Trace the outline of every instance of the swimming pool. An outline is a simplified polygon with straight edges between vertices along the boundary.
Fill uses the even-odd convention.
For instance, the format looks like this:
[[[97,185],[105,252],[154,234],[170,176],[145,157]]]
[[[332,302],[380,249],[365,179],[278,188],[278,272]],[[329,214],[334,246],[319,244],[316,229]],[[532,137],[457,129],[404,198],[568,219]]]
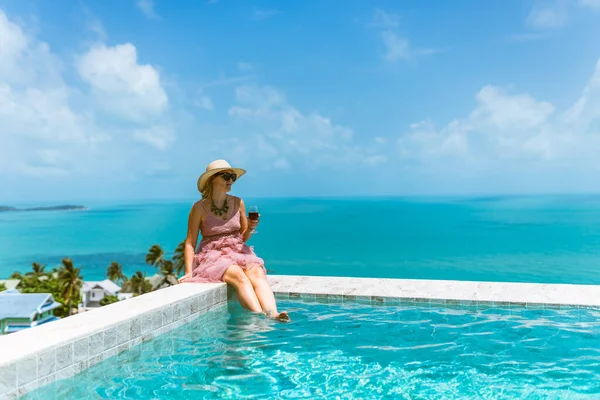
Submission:
[[[448,305],[425,302],[407,302],[394,305],[280,300],[281,309],[290,310],[293,321],[288,324],[276,323],[244,311],[234,302],[205,314],[185,325],[95,365],[79,374],[40,388],[23,397],[29,399],[128,398],[312,398],[316,397],[391,398],[526,398],[562,399],[600,396],[600,310],[585,308],[531,308],[519,306]]]

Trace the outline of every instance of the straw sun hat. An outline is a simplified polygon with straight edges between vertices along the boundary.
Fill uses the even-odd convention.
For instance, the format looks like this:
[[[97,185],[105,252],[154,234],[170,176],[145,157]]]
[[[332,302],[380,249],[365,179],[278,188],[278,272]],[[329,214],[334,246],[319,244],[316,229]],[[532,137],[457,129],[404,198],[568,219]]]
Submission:
[[[210,177],[221,171],[228,170],[233,170],[234,173],[237,174],[237,179],[246,173],[245,169],[231,167],[227,161],[223,160],[215,160],[208,164],[204,173],[198,178],[197,185],[199,191],[201,192],[205,185],[208,181]]]

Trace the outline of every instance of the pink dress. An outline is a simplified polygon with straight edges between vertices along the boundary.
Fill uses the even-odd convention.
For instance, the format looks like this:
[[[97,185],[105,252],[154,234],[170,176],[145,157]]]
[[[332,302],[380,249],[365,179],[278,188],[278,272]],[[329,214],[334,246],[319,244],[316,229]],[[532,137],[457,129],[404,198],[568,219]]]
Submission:
[[[194,257],[192,275],[186,282],[222,282],[224,273],[231,265],[236,265],[244,269],[248,269],[255,266],[261,267],[266,272],[263,259],[256,256],[252,248],[246,245],[240,232],[240,201],[238,197],[231,196],[234,201],[234,214],[227,221],[214,215],[205,208],[203,203],[201,204],[207,215],[200,227],[202,238],[199,248]]]

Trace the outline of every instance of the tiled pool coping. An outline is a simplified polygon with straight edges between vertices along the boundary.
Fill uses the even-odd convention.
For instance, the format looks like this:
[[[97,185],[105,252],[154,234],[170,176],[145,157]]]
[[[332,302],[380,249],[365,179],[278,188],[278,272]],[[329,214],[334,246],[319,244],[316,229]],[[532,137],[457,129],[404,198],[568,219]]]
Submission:
[[[182,284],[163,289],[94,310],[12,334],[0,337],[0,400],[16,398],[40,386],[72,376],[93,365],[143,342],[185,324],[210,309],[224,305],[227,300],[227,286],[221,283],[215,284]],[[377,304],[393,303],[397,301],[432,301],[449,304],[466,302],[471,303],[505,303],[521,305],[540,305],[600,308],[600,286],[585,285],[419,280],[306,276],[269,275],[269,282],[278,298],[326,299],[334,301],[353,301],[364,299]]]
[[[351,301],[361,298],[368,299],[373,303],[393,303],[399,301],[432,301],[444,303],[489,303],[525,305],[582,307],[600,308],[600,285],[543,284],[531,283],[488,282],[439,280],[423,280],[333,277],[270,275],[268,280],[277,298],[305,298],[309,299],[326,298],[336,301]]]
[[[43,385],[72,376],[93,365],[143,342],[183,325],[210,309],[224,305],[227,300],[227,287],[223,284],[182,284],[159,290],[83,313],[11,334],[0,337],[0,400],[16,398]]]

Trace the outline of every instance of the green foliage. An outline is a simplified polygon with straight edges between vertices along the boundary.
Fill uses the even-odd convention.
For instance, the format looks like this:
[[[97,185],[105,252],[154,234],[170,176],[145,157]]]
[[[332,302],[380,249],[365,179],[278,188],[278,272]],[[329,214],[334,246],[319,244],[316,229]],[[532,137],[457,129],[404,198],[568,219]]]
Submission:
[[[109,295],[110,296],[105,296],[104,298],[100,300],[100,305],[103,306],[114,303],[119,301],[118,297]]]
[[[141,272],[142,271],[137,271],[131,278],[128,282],[129,286],[128,289],[135,295],[140,295],[152,291],[152,284],[146,280],[146,274]]]
[[[33,263],[32,264],[32,271],[26,273],[26,276],[29,276],[40,277],[45,275],[44,270],[46,266],[36,262],[35,262]]]
[[[0,283],[0,292],[1,292],[7,289],[4,283]]]
[[[115,282],[120,282],[122,286],[128,278],[124,275],[122,265],[114,261],[108,266],[106,275],[108,279],[109,279]]]
[[[185,240],[182,240],[177,247],[172,258],[174,265],[175,270],[177,275],[182,275],[185,271]]]
[[[182,275],[185,271],[185,239],[178,244],[171,259],[171,260],[166,259],[164,251],[159,244],[154,244],[149,250],[146,256],[146,263],[159,269],[159,271],[163,272],[166,263],[171,263],[173,266],[173,270],[172,274],[176,276]]]
[[[151,246],[147,255],[146,256],[146,264],[151,265],[160,269],[162,265],[164,254],[164,252],[160,245],[154,244],[156,245]]]
[[[36,262],[32,263],[32,269],[24,274],[16,271],[8,278],[21,280],[18,289],[23,293],[51,293],[56,301],[63,305],[54,311],[55,316],[64,317],[69,315],[69,310],[81,302],[80,292],[83,282],[83,277],[81,273],[81,268],[76,268],[72,260],[67,257],[61,260],[61,264],[50,272],[46,272],[47,266]],[[165,254],[161,246],[157,244],[151,246],[145,258],[146,263],[157,268],[162,276],[158,288],[177,284],[177,276],[182,274],[185,270],[185,239],[178,244],[171,260],[165,258]],[[123,272],[123,266],[114,260],[107,268],[106,277],[111,280],[121,284],[122,292],[130,292],[137,296],[152,291],[152,285],[146,278],[146,274],[138,270],[129,280]],[[118,301],[117,296],[107,296],[99,303],[103,305]],[[0,291],[7,289],[4,285],[0,283]]]
[[[69,299],[64,298],[64,284],[58,277],[61,270],[57,270],[60,272],[56,274],[50,274],[41,279],[35,276],[35,273],[26,274],[23,278],[19,286],[20,293],[49,293],[53,295],[55,301],[60,302],[62,306],[54,310],[54,315],[60,317],[64,317],[68,315]],[[71,298],[71,304],[78,304],[81,300],[79,290]]]
[[[83,283],[83,278],[80,274],[80,268],[75,268],[71,258],[63,258],[62,263],[62,268],[58,270],[58,278],[61,290],[62,298],[67,302],[69,313],[72,308],[73,300],[80,298],[80,290]],[[78,302],[74,303],[78,305]]]
[[[11,279],[19,279],[19,280],[23,278],[22,274],[20,272],[16,271],[8,278]]]
[[[178,283],[177,275],[176,277],[175,273],[174,264],[171,260],[164,260],[161,270],[161,273],[163,276],[160,282],[157,286],[157,288],[161,288],[174,285]]]

